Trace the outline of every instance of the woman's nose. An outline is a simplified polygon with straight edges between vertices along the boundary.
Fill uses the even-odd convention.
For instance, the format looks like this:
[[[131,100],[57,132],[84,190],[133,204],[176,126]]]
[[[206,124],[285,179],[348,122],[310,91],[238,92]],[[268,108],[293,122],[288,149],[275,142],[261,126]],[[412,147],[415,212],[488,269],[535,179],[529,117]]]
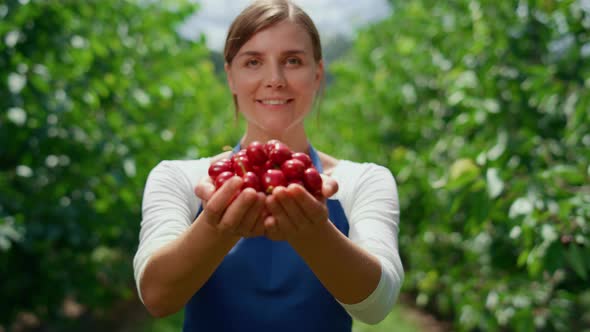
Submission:
[[[285,76],[283,71],[281,67],[279,66],[271,66],[267,74],[266,82],[265,86],[271,88],[281,88],[285,86],[286,84]]]

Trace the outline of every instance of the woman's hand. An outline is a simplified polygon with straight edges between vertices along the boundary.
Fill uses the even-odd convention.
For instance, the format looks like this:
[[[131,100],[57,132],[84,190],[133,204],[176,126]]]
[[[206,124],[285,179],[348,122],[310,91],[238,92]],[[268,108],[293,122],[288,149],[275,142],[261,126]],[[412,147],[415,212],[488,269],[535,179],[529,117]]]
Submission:
[[[328,210],[326,204],[326,199],[334,195],[338,190],[338,185],[336,181],[330,177],[322,175],[323,180],[322,195],[318,197],[313,196],[300,185],[292,184],[287,187],[278,187],[273,190],[272,195],[266,197],[266,205],[271,214],[264,219],[264,223],[265,235],[269,238],[276,241],[281,240],[289,240],[294,238],[303,236],[317,226],[328,220]]]
[[[206,221],[223,234],[244,237],[252,237],[264,235],[264,226],[263,221],[266,216],[265,209],[265,195],[250,188],[242,189],[243,181],[239,176],[235,176],[228,180],[216,191],[210,177],[207,177],[195,187],[195,194],[202,200],[203,208],[202,215]]]

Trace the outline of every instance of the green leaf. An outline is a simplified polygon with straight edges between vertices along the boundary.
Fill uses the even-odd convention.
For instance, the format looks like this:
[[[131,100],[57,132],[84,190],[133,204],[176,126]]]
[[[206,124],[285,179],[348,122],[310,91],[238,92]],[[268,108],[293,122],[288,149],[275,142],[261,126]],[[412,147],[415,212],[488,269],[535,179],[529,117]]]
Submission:
[[[587,182],[588,177],[584,173],[584,172],[574,165],[568,165],[560,164],[554,166],[547,170],[541,173],[542,178],[551,181],[555,181],[562,180],[572,185],[581,185]]]
[[[449,172],[449,179],[445,187],[451,190],[457,189],[473,181],[479,176],[480,172],[479,167],[470,159],[466,158],[462,158],[455,161],[451,166]]]
[[[566,257],[570,264],[570,265],[574,270],[578,276],[585,280],[588,278],[588,273],[584,258],[582,255],[580,248],[575,243],[569,246]]]

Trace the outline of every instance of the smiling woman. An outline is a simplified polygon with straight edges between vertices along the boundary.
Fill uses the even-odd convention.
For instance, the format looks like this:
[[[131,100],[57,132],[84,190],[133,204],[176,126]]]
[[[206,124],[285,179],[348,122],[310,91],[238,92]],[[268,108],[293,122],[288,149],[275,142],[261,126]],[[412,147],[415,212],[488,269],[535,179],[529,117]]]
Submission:
[[[313,108],[315,96],[321,87],[324,71],[319,34],[309,16],[290,1],[255,1],[232,22],[226,41],[225,69],[237,112],[247,121],[246,130],[233,152],[256,142],[278,140],[288,145],[292,151],[308,154],[315,168],[323,173],[323,186],[319,195],[311,195],[298,183],[275,187],[269,195],[244,187],[244,180],[238,176],[228,179],[217,189],[208,173],[209,165],[217,160],[231,157],[232,153],[227,152],[213,157],[187,161],[164,161],[151,171],[145,188],[139,247],[134,262],[136,282],[143,303],[154,316],[163,317],[185,309],[184,331],[351,331],[352,318],[372,324],[383,320],[396,301],[403,278],[403,270],[398,251],[399,206],[395,181],[389,170],[379,165],[341,160],[314,149],[307,138],[303,121]]]
[[[283,21],[257,33],[244,44],[234,56],[227,50],[226,59],[232,59],[225,64],[229,85],[234,96],[236,107],[247,121],[247,130],[244,142],[256,140],[267,141],[276,137],[298,151],[306,150],[307,144],[304,135],[303,120],[311,109],[315,95],[319,89],[323,75],[323,62],[315,59],[312,43],[306,31],[298,25],[288,21]]]

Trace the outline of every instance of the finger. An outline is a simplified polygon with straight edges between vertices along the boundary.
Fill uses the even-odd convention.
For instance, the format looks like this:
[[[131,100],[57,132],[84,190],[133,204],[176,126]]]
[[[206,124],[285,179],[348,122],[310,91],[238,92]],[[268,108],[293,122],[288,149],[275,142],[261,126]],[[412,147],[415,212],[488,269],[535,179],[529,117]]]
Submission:
[[[260,236],[264,235],[264,219],[268,216],[270,215],[266,207],[266,196],[265,194],[261,194],[261,205],[262,205],[258,213],[254,226],[251,230],[252,237],[253,236]]]
[[[194,190],[195,195],[203,201],[209,201],[209,200],[215,191],[215,187],[210,177],[207,176],[198,183]]]
[[[328,217],[328,210],[324,200],[321,201],[306,193],[301,193],[298,199],[300,210],[305,218],[309,219],[313,223],[325,221]]]
[[[240,230],[241,225],[244,221],[248,212],[255,204],[258,196],[255,190],[251,188],[247,188],[240,193],[232,204],[230,204],[219,223],[219,228],[223,231],[227,231],[237,235],[241,235]]]
[[[266,217],[265,215],[261,213],[258,217],[255,224],[254,225],[253,229],[250,230],[250,234],[249,237],[253,237],[264,236],[265,232],[264,221]]]
[[[263,223],[265,230],[264,235],[268,238],[274,241],[280,241],[285,240],[285,236],[281,234],[277,221],[271,214],[264,219]]]
[[[312,221],[305,216],[301,208],[300,202],[306,199],[313,199],[307,191],[302,187],[296,184],[292,184],[285,190],[280,192],[276,195],[276,199],[283,209],[288,217],[298,228],[301,226],[305,226],[305,224],[310,224]]]
[[[322,180],[322,195],[327,198],[328,198],[332,196],[337,193],[339,189],[337,181],[331,177],[323,174],[321,174]]]
[[[244,181],[239,177],[235,176],[235,177],[229,179],[216,191],[214,193],[204,208],[203,213],[206,217],[211,219],[214,223],[218,223],[222,217],[225,211],[232,201],[236,194],[238,194]]]
[[[245,213],[241,221],[236,230],[238,234],[249,237],[252,236],[253,231],[257,223],[260,218],[265,202],[265,195],[262,193],[256,193],[253,189],[249,188],[244,191],[251,190],[256,196],[254,199],[254,203],[250,207]]]
[[[268,196],[266,200],[266,205],[273,216],[277,221],[279,229],[283,234],[292,234],[297,231],[297,226],[292,222],[284,209],[278,201],[276,195],[285,195],[284,191],[287,189],[283,187],[278,187],[273,190],[272,195]]]
[[[264,236],[265,234],[265,224],[264,226],[265,219],[271,215],[266,206],[266,197],[267,196],[263,195],[264,199],[263,200],[263,206],[259,215],[256,224],[255,223],[254,228],[251,232],[251,236]]]

